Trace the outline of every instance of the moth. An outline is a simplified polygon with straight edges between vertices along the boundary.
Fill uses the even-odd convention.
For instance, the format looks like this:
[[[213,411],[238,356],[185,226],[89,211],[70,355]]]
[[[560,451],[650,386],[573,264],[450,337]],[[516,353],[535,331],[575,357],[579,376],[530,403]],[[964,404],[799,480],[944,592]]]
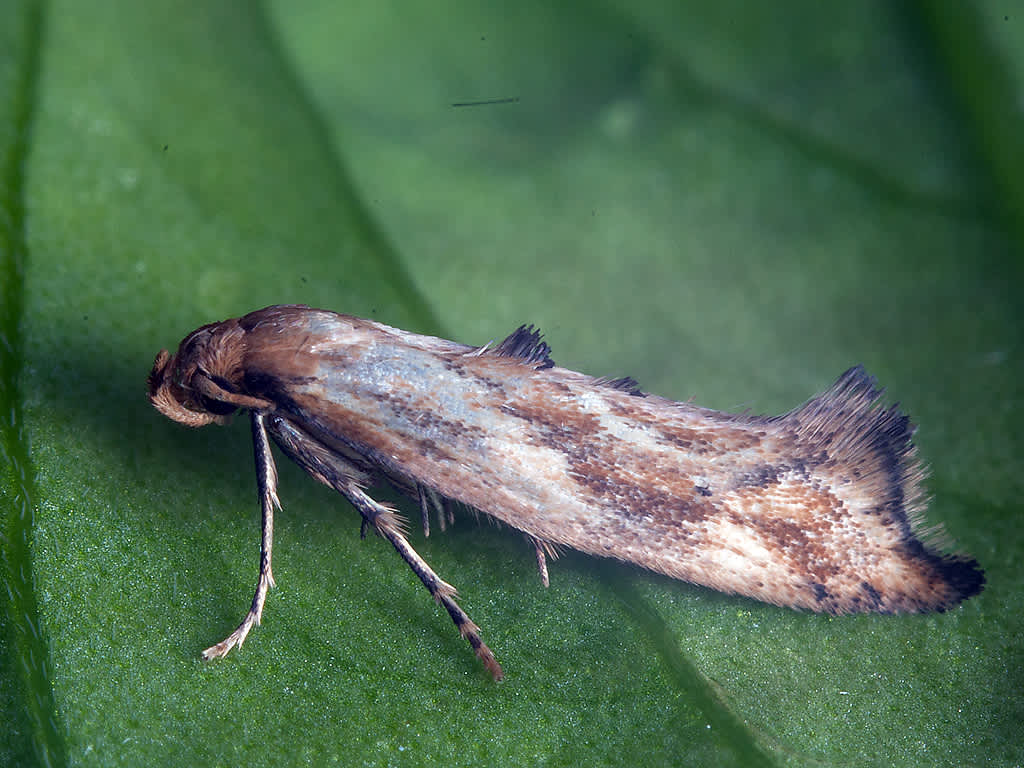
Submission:
[[[783,606],[829,613],[943,611],[980,592],[986,580],[977,562],[965,554],[945,554],[936,543],[936,530],[921,536],[925,469],[911,440],[915,428],[897,407],[881,404],[882,392],[860,366],[849,369],[829,390],[780,417],[725,413],[644,393],[632,378],[596,378],[555,366],[539,330],[523,325],[497,345],[474,347],[405,331],[373,321],[304,306],[281,304],[199,328],[182,341],[175,355],[160,351],[148,379],[149,398],[159,412],[187,426],[226,423],[239,409],[250,413],[262,522],[259,574],[252,604],[237,630],[202,654],[207,659],[225,656],[260,621],[268,589],[274,584],[271,565],[273,513],[280,506],[271,441],[314,478],[341,493],[360,512],[363,535],[369,528],[390,542],[453,621],[495,679],[502,678],[502,668],[457,600],[455,588],[441,579],[410,545],[404,520],[395,508],[371,498],[366,489],[384,479],[419,502],[424,535],[433,511],[444,529],[456,501],[524,533],[533,548],[542,582],[548,584],[547,558],[563,547],[625,561],[677,579]]]

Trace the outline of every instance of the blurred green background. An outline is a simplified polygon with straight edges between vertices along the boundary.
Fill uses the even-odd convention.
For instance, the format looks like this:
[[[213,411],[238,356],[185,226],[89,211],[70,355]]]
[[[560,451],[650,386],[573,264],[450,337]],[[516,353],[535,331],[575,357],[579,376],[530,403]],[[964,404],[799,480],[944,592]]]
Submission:
[[[0,576],[0,765],[899,765],[1022,765],[1024,438],[1021,276],[1024,250],[1024,10],[1009,2],[561,2],[19,2],[0,3],[0,447]],[[164,420],[147,405],[143,384],[154,355],[199,325],[284,301],[308,303],[474,344],[501,338],[523,321],[541,326],[559,364],[597,375],[634,375],[646,390],[723,409],[782,413],[826,387],[848,366],[862,362],[921,426],[916,439],[931,467],[929,519],[986,566],[989,587],[949,615],[833,618],[775,608],[568,552],[552,565],[551,588],[542,589],[523,537],[460,513],[453,531],[411,541],[461,596],[508,675],[495,685],[395,553],[380,539],[359,540],[356,512],[283,460],[274,565],[278,585],[245,648],[219,663],[202,664],[198,652],[233,629],[252,595],[258,552],[258,508],[246,425],[191,431]]]

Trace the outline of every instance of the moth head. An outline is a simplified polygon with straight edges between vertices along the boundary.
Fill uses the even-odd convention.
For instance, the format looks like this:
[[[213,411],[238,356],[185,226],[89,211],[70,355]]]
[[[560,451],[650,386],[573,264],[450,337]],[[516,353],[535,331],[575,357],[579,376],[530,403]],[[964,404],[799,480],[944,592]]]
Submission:
[[[164,349],[157,355],[147,381],[149,400],[157,410],[169,418],[188,426],[197,427],[212,423],[225,424],[229,422],[232,414],[241,407],[258,407],[263,401],[247,397],[237,391],[237,384],[241,379],[241,362],[244,348],[242,338],[244,333],[235,320],[201,327],[183,340],[175,356]]]

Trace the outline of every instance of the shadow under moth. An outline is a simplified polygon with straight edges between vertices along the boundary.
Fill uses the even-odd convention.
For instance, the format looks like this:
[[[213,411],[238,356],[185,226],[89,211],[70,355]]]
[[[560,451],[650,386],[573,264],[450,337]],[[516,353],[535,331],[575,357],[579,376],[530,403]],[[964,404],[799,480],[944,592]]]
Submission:
[[[250,413],[263,524],[258,583],[249,611],[234,633],[202,654],[207,659],[225,656],[259,622],[272,577],[271,554],[274,507],[280,508],[271,440],[312,477],[341,493],[361,513],[363,534],[369,528],[389,541],[451,618],[496,680],[503,670],[456,599],[456,590],[440,578],[409,544],[403,518],[365,491],[382,478],[419,502],[425,534],[433,511],[445,526],[455,500],[523,532],[532,543],[543,583],[548,585],[547,558],[563,547],[626,561],[674,578],[779,605],[830,613],[943,611],[980,592],[986,580],[976,560],[961,554],[945,554],[936,546],[937,529],[920,536],[925,470],[911,441],[914,428],[897,407],[880,404],[882,392],[860,366],[849,369],[829,390],[782,416],[733,415],[643,393],[633,379],[600,379],[555,366],[538,330],[523,325],[497,346],[472,347],[306,306],[274,306],[202,327],[184,338],[175,356],[161,351],[148,378],[149,399],[162,414],[191,427],[226,423],[239,408]]]

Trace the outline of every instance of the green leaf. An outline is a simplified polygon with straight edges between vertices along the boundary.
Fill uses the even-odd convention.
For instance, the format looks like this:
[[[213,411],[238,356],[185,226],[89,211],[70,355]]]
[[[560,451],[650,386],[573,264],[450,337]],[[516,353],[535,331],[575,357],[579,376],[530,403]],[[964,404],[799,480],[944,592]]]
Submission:
[[[1022,323],[1024,16],[997,3],[538,3],[48,3],[9,1],[0,38],[0,520],[0,618],[0,765],[1012,765],[1024,762],[1022,697],[1024,370]],[[274,303],[305,302],[475,344],[500,338],[523,321],[541,326],[559,364],[598,375],[634,375],[648,391],[721,409],[781,413],[823,389],[846,367],[863,362],[921,426],[916,440],[931,465],[929,523],[939,523],[987,568],[989,587],[948,615],[825,617],[764,605],[569,552],[552,564],[551,588],[542,589],[523,537],[461,513],[450,530],[412,544],[453,585],[507,672],[496,685],[386,542],[359,538],[356,512],[282,459],[274,570],[278,585],[244,648],[213,664],[198,654],[232,630],[251,600],[258,555],[258,509],[247,428],[188,430],[164,420],[145,402],[144,381],[154,355],[200,325]]]

